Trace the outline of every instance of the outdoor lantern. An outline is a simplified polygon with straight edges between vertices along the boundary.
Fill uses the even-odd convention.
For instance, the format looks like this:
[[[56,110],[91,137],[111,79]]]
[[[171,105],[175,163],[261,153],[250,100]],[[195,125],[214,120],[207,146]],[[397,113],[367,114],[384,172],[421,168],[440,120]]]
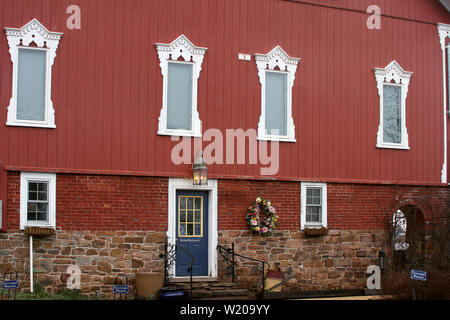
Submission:
[[[385,262],[386,254],[384,250],[382,249],[381,249],[378,254],[379,260],[379,264],[381,271],[384,271],[385,269]]]
[[[193,168],[193,184],[196,185],[207,185],[208,183],[208,178],[207,174],[208,168],[207,170],[206,162],[203,157],[203,153],[200,151],[197,155],[194,161]]]

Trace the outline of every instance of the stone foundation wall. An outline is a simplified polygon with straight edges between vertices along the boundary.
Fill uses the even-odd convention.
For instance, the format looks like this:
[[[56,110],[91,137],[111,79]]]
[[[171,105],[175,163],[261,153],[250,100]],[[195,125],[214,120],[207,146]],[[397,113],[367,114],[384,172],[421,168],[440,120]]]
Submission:
[[[330,230],[326,236],[314,237],[305,237],[304,232],[296,231],[287,231],[275,232],[271,237],[262,237],[253,235],[247,231],[219,231],[219,244],[231,246],[231,243],[235,242],[235,252],[253,258],[269,262],[271,270],[279,266],[282,271],[293,277],[283,288],[283,291],[297,290],[357,289],[366,287],[366,270],[369,265],[378,265],[378,250],[387,249],[388,235],[382,231],[369,232],[365,231],[344,231]],[[236,258],[237,264],[236,274],[238,283],[241,285],[254,288],[261,280],[261,264],[250,262],[241,258]],[[219,278],[227,279],[224,268],[223,258],[219,256]]]
[[[66,282],[69,275],[65,272],[70,265],[78,265],[81,270],[81,293],[93,297],[111,298],[114,281],[118,274],[125,273],[129,279],[131,297],[135,295],[135,276],[136,272],[151,273],[163,273],[163,260],[160,256],[164,251],[165,232],[135,231],[64,231],[58,230],[55,235],[44,237],[34,237],[33,241],[34,263],[34,280],[51,293],[55,293],[66,286]],[[7,233],[0,233],[0,271],[2,275],[7,270],[12,268],[18,272],[21,291],[29,291],[29,266],[30,260],[29,239],[22,231]]]

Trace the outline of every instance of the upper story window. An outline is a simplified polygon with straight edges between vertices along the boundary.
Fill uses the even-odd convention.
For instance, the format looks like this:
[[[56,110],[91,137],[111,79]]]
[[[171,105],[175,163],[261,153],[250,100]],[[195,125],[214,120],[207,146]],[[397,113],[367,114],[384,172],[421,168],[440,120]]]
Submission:
[[[271,140],[278,141],[295,142],[295,128],[292,113],[292,88],[294,83],[297,66],[300,58],[290,58],[281,47],[277,46],[267,54],[255,54],[255,60],[257,65],[259,78],[261,85],[261,114],[258,126],[258,139],[263,140]]]
[[[380,122],[377,137],[377,148],[409,149],[408,137],[406,123],[406,99],[408,91],[408,87],[412,72],[404,71],[400,65],[396,61],[392,61],[385,69],[378,68],[374,68],[378,91],[380,98]]]
[[[197,84],[200,73],[204,55],[207,49],[194,46],[183,34],[170,44],[156,44],[161,70],[163,77],[163,104],[159,118],[158,135],[188,136],[201,137],[202,135],[201,123],[197,109]]]
[[[303,230],[306,228],[314,228],[327,227],[327,185],[324,183],[319,183],[301,182],[301,229]]]
[[[47,128],[55,128],[55,121],[53,104],[51,100],[51,70],[62,33],[49,32],[38,20],[34,19],[20,29],[6,28],[6,33],[10,50],[11,59],[13,64],[13,78],[12,95],[8,109],[6,125],[15,126],[40,127]]]
[[[56,174],[52,173],[35,173],[21,172],[20,199],[20,227],[23,229],[28,226],[52,227],[56,227]]]

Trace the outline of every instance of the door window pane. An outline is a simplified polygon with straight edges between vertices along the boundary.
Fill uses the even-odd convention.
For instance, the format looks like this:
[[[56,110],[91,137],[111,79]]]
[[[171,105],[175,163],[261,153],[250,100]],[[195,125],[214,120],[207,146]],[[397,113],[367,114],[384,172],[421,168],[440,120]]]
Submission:
[[[401,87],[392,85],[384,85],[383,102],[383,141],[389,143],[401,143],[401,128],[402,124],[401,113]]]
[[[287,74],[279,72],[266,72],[266,82],[265,105],[266,109],[265,112],[267,133],[270,135],[272,130],[278,130],[278,135],[283,136],[287,136]]]
[[[180,129],[191,130],[192,114],[192,78],[193,76],[191,64],[177,63],[168,63],[168,75],[167,108],[167,129]]]
[[[179,196],[178,200],[179,202],[178,215],[179,233],[179,237],[203,237],[203,198],[196,196]]]
[[[45,113],[46,67],[47,51],[45,50],[19,49],[18,60],[18,68],[17,101],[17,120],[26,120],[45,121]]]

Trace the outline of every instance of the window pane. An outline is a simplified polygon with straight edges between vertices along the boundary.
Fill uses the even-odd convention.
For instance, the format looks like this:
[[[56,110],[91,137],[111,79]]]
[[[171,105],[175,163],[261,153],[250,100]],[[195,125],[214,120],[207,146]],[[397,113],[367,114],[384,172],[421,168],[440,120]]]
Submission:
[[[401,87],[397,86],[389,85],[384,85],[383,104],[383,141],[390,143],[401,143],[401,120]]]
[[[182,129],[191,130],[192,108],[192,64],[172,63],[168,63],[168,80],[167,103],[167,129]]]
[[[190,236],[194,235],[193,225],[192,224],[188,224],[187,227],[187,235],[192,235]]]
[[[31,211],[29,211],[27,215],[27,220],[32,221],[32,220],[36,220],[36,213]]]
[[[307,204],[310,205],[320,205],[321,203],[321,189],[319,188],[308,188],[307,191]]]
[[[38,212],[37,215],[37,220],[40,221],[47,221],[47,213],[45,212]]]
[[[28,199],[31,200],[37,200],[37,192],[30,191],[29,194]]]
[[[187,209],[193,209],[193,199],[194,198],[191,197],[187,198]]]
[[[201,234],[201,226],[200,224],[196,224],[195,227],[195,235],[200,236]]]
[[[192,211],[188,211],[187,216],[187,222],[193,222],[194,214]]]
[[[18,61],[18,73],[17,96],[17,119],[22,120],[28,120],[45,121],[45,91],[46,69],[46,59],[47,51],[43,50],[19,49]]]
[[[270,134],[272,129],[277,129],[279,135],[283,136],[287,135],[287,74],[283,73],[270,72],[266,72],[266,80],[265,107],[266,125],[267,133]]]
[[[186,225],[184,224],[180,224],[180,234],[178,235],[183,236],[187,235],[186,234]]]
[[[321,207],[307,207],[306,210],[306,222],[321,222]]]
[[[201,212],[197,211],[195,213],[195,222],[199,223],[200,221],[201,223]]]

